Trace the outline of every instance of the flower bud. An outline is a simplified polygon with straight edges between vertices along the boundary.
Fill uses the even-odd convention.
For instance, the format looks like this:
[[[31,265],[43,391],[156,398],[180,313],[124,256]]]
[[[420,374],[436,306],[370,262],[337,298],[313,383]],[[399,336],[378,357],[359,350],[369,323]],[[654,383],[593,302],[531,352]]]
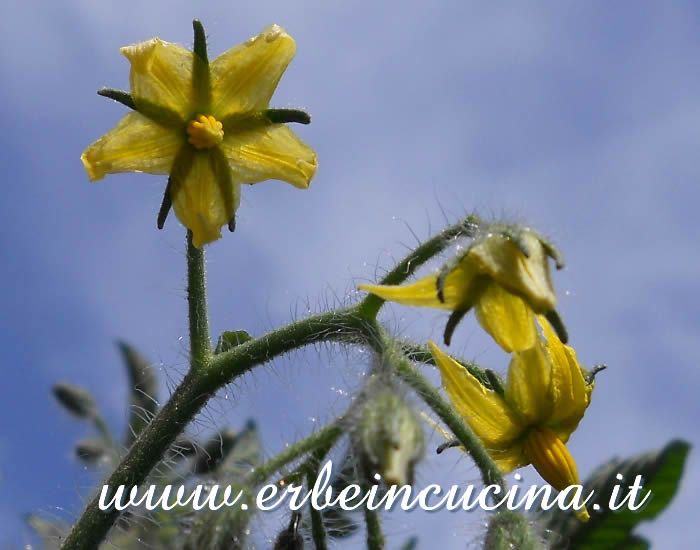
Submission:
[[[75,447],[75,453],[79,459],[88,464],[95,464],[108,455],[108,450],[103,439],[95,438],[91,438],[89,439],[85,439],[78,442]]]
[[[368,398],[362,410],[357,438],[363,468],[371,480],[377,472],[388,485],[404,485],[413,483],[413,468],[423,455],[425,446],[423,430],[420,421],[413,410],[389,388],[385,388]]]
[[[96,404],[92,396],[86,389],[66,383],[59,382],[54,385],[53,390],[54,395],[61,405],[67,410],[79,418],[92,418],[96,413]]]

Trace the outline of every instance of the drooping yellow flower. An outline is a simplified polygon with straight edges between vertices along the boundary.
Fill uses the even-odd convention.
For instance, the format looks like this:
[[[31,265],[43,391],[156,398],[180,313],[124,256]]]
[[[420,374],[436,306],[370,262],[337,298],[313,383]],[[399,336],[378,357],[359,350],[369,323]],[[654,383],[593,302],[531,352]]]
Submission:
[[[536,332],[533,313],[546,314],[553,321],[562,341],[566,342],[566,332],[555,311],[556,299],[550,278],[548,257],[555,258],[558,268],[564,267],[556,250],[533,231],[510,226],[492,226],[470,246],[465,253],[436,273],[404,286],[378,285],[362,285],[358,286],[384,299],[408,305],[439,308],[453,311],[445,330],[445,343],[449,345],[453,331],[460,320],[473,307],[480,324],[506,352],[525,350],[535,346]]]
[[[163,206],[172,205],[178,218],[193,234],[193,244],[198,247],[220,238],[220,227],[229,223],[231,229],[240,199],[240,183],[252,184],[269,179],[283,180],[299,188],[307,188],[317,168],[316,153],[283,124],[275,122],[267,107],[279,80],[295,53],[295,42],[279,25],[272,25],[250,40],[223,53],[212,62],[208,61],[203,27],[195,20],[195,52],[156,38],[122,48],[122,52],[131,63],[130,83],[131,95],[114,91],[124,96],[119,100],[135,109],[110,131],[86,149],[81,158],[91,181],[99,180],[107,174],[123,172],[141,172],[170,175]]]
[[[454,407],[469,425],[504,474],[531,463],[544,479],[557,490],[580,484],[575,463],[565,446],[571,434],[575,430],[589,405],[594,384],[577,360],[574,349],[561,343],[545,319],[540,321],[546,341],[538,336],[535,346],[528,350],[514,353],[510,364],[503,394],[485,387],[461,365],[438,348],[432,341],[428,343],[441,374],[443,385]],[[589,518],[585,507],[578,516],[585,521]]]

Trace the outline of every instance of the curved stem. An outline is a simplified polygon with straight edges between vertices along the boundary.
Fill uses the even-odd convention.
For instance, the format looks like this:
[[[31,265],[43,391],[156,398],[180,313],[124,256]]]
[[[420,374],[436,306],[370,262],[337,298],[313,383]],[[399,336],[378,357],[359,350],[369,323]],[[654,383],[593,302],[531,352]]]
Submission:
[[[402,260],[380,280],[380,284],[387,285],[396,285],[401,283],[409,277],[421,266],[433,257],[441,252],[451,244],[452,239],[462,236],[473,236],[480,220],[471,214],[458,223],[448,227],[436,235],[420,245]],[[370,293],[358,306],[358,311],[364,318],[374,319],[385,300]]]
[[[254,470],[248,478],[252,486],[256,486],[262,483],[272,475],[283,467],[309,451],[319,448],[323,448],[326,452],[342,434],[341,418],[326,426],[302,440],[295,443]]]

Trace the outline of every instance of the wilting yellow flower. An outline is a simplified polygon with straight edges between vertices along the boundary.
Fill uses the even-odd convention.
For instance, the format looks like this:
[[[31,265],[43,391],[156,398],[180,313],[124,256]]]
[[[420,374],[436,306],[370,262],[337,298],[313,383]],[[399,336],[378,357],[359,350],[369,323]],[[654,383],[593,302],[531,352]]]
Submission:
[[[120,49],[131,63],[130,82],[134,111],[126,116],[110,131],[86,149],[81,158],[91,181],[98,180],[110,173],[139,172],[170,175],[168,190],[177,217],[193,234],[193,244],[198,247],[219,238],[221,226],[232,222],[240,200],[240,183],[251,184],[269,179],[283,180],[299,188],[307,188],[317,168],[316,154],[285,125],[273,123],[266,115],[270,99],[284,71],[295,54],[295,42],[279,25],[272,25],[250,40],[227,51],[209,64],[201,25],[195,21],[195,50],[198,42],[197,31],[199,25],[203,55],[155,38]]]
[[[540,320],[546,342],[538,336],[536,345],[529,350],[513,353],[503,394],[485,387],[461,365],[439,349],[432,341],[428,343],[441,374],[443,385],[455,409],[466,421],[502,471],[507,473],[531,463],[544,479],[558,491],[571,485],[580,484],[575,463],[565,446],[571,434],[575,430],[589,405],[594,382],[587,379],[587,373],[580,365],[572,348],[562,344],[546,321]],[[578,514],[581,519],[588,520],[588,514],[585,508]]]
[[[506,352],[525,350],[534,346],[536,335],[533,312],[549,315],[555,323],[561,339],[566,342],[566,333],[555,311],[556,299],[550,278],[548,257],[555,257],[558,267],[563,267],[557,252],[533,231],[507,226],[494,226],[481,238],[476,240],[463,255],[444,267],[441,273],[436,273],[404,286],[376,285],[362,285],[358,286],[384,299],[408,305],[439,308],[453,311],[445,330],[445,343],[449,345],[453,330],[465,314],[474,306],[478,322]]]

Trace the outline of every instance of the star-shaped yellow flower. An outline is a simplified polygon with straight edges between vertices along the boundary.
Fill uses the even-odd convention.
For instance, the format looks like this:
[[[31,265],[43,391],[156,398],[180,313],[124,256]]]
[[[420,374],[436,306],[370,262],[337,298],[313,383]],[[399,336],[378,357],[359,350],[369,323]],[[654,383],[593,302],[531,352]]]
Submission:
[[[441,373],[443,385],[455,409],[466,421],[502,471],[507,473],[531,463],[544,479],[558,491],[571,485],[580,484],[575,463],[565,446],[571,434],[575,430],[589,405],[594,384],[577,360],[575,352],[571,347],[563,345],[545,320],[540,320],[545,340],[538,335],[536,345],[529,350],[513,353],[503,394],[485,387],[461,365],[439,349],[433,342],[429,342],[434,359]],[[588,520],[585,508],[578,513],[581,519]]]
[[[358,286],[384,299],[408,305],[439,308],[453,311],[446,326],[444,339],[448,346],[457,324],[473,306],[480,324],[506,352],[525,350],[535,346],[536,332],[533,313],[546,314],[553,323],[563,342],[567,339],[565,328],[555,311],[556,299],[550,278],[548,257],[554,257],[559,268],[564,266],[556,250],[533,231],[512,226],[489,226],[469,247],[465,253],[436,273],[404,286],[378,285],[362,285]]]
[[[122,48],[122,52],[131,63],[130,83],[131,95],[116,91],[111,95],[135,109],[110,131],[86,149],[81,158],[91,181],[96,181],[111,173],[126,172],[141,172],[170,175],[164,203],[166,216],[171,201],[178,219],[193,233],[193,244],[198,247],[219,238],[221,225],[233,224],[235,212],[240,202],[240,183],[251,184],[269,179],[283,180],[299,188],[307,188],[317,168],[316,154],[285,125],[275,122],[268,104],[281,76],[295,54],[295,42],[279,25],[272,25],[250,40],[223,53],[212,62],[208,61],[203,27],[195,20],[195,52],[156,38]],[[159,227],[165,219],[161,210]]]

